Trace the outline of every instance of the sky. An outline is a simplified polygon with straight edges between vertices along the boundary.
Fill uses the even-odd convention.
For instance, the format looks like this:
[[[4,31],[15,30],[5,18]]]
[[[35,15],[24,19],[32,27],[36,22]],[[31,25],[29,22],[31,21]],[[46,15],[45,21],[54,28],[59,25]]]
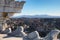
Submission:
[[[15,16],[22,15],[47,15],[56,16],[60,16],[60,0],[25,0],[26,2],[23,8],[21,13],[17,14],[19,13],[15,14]],[[21,0],[16,0],[19,1]]]

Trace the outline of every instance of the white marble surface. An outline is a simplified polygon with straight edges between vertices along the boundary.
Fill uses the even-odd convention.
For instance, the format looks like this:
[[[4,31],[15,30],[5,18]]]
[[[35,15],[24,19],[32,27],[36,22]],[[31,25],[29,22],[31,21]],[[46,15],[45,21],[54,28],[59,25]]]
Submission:
[[[14,37],[4,38],[2,38],[6,36],[6,34],[0,34],[0,40],[23,40],[23,39],[19,37]]]

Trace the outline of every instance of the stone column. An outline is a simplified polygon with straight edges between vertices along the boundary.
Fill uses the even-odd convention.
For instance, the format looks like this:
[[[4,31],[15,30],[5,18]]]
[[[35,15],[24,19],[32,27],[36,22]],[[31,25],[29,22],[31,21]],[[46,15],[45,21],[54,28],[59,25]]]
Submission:
[[[0,13],[0,31],[3,31],[7,26],[8,25],[4,22],[6,22],[6,18],[8,18],[8,13]]]

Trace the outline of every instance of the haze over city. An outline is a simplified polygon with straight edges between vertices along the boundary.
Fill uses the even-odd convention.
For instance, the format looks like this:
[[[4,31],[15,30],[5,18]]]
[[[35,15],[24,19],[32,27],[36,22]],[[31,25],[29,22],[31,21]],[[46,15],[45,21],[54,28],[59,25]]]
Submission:
[[[0,0],[0,40],[60,40],[60,0]]]

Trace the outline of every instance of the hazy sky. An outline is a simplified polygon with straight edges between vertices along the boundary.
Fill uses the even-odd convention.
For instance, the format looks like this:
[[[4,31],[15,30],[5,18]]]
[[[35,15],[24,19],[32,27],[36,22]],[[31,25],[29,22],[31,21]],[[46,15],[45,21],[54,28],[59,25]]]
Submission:
[[[60,16],[60,0],[25,0],[26,2],[22,10],[22,13],[20,15],[51,15],[56,16]],[[16,14],[18,15],[20,14]]]

